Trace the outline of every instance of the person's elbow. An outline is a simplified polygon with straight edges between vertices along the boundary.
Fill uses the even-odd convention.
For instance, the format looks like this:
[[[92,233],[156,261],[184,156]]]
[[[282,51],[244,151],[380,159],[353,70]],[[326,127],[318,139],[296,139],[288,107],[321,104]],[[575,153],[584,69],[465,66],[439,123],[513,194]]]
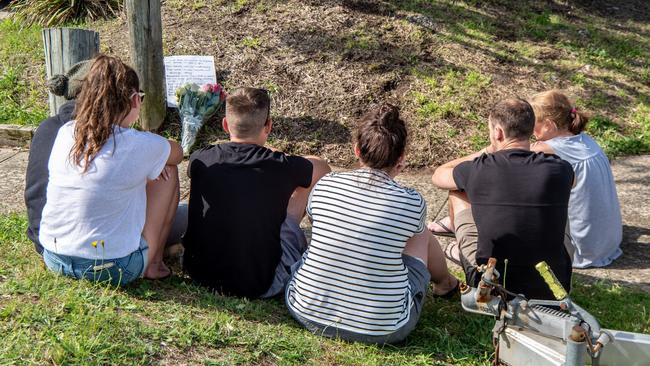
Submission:
[[[456,185],[453,179],[452,171],[446,167],[442,166],[436,169],[433,174],[431,179],[433,184],[438,188],[442,189],[453,190],[457,189]]]
[[[167,162],[166,165],[177,165],[181,163],[183,159],[183,152],[181,146],[175,141],[169,140],[170,148],[170,154]]]

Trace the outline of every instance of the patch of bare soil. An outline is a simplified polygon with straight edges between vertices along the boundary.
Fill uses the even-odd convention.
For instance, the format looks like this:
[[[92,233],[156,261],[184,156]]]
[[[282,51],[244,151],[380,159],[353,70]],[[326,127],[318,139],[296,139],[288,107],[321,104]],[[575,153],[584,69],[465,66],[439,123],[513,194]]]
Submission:
[[[479,125],[485,122],[490,107],[500,99],[513,96],[527,96],[544,89],[563,88],[570,94],[582,96],[583,90],[572,85],[570,79],[580,65],[575,63],[575,55],[559,45],[563,37],[582,37],[573,31],[560,34],[560,38],[541,39],[537,48],[523,52],[520,43],[533,40],[531,35],[522,31],[525,25],[512,1],[479,1],[470,6],[454,2],[342,0],[307,1],[250,0],[246,1],[181,1],[169,0],[164,2],[162,11],[165,55],[201,54],[215,56],[219,79],[229,90],[239,86],[265,87],[272,93],[274,128],[270,144],[291,153],[322,155],[336,166],[348,166],[355,161],[349,144],[356,121],[363,113],[379,103],[390,102],[401,107],[403,116],[410,126],[411,138],[409,162],[412,168],[435,165],[476,148],[476,136],[484,134]],[[422,82],[421,74],[439,77],[450,70],[463,74],[472,69],[489,78],[489,85],[472,98],[460,99],[461,112],[430,116],[420,112],[415,93],[433,89]],[[525,2],[533,12],[559,14],[570,21],[580,22],[584,15],[596,12],[606,18],[614,14],[619,28],[624,32],[636,31],[637,21],[648,7],[643,1],[610,2],[603,1]],[[128,40],[125,14],[119,19],[98,24],[104,51],[128,58]],[[201,133],[198,146],[225,139],[218,118],[213,118]],[[172,115],[165,125],[166,134],[177,135],[179,130],[178,118]],[[627,82],[621,82],[621,87],[637,94],[644,91]],[[617,107],[629,107],[634,99],[617,100]],[[600,80],[599,71],[592,68],[592,78]],[[489,34],[471,33],[477,26]]]

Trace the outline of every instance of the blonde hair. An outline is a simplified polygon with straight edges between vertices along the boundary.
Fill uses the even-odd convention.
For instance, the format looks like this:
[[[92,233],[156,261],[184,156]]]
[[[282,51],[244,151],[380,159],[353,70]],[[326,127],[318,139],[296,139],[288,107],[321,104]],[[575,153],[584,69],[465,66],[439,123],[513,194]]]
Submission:
[[[576,135],[582,132],[585,128],[589,119],[584,113],[578,111],[572,106],[570,101],[567,96],[557,90],[552,90],[540,93],[535,95],[529,100],[534,110],[536,123],[547,119],[555,123],[558,129],[565,129]]]

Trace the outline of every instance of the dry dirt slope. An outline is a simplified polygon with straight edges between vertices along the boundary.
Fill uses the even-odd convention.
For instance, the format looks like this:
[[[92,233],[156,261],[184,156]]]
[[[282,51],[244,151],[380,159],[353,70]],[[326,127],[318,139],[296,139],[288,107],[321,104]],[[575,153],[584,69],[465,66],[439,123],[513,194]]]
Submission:
[[[356,119],[371,106],[386,101],[399,105],[411,129],[410,163],[412,167],[432,166],[482,145],[485,140],[484,127],[489,108],[499,99],[510,96],[528,96],[544,89],[561,88],[574,98],[579,107],[601,117],[601,124],[613,132],[630,128],[650,112],[650,2],[640,0],[524,1],[502,0],[479,1],[425,0],[376,1],[362,0],[285,1],[265,0],[165,0],[162,5],[165,55],[202,54],[215,56],[219,80],[229,88],[240,86],[264,86],[272,93],[275,127],[271,144],[288,152],[321,154],[337,166],[347,166],[354,160],[347,146]],[[103,51],[128,58],[126,16],[119,19],[87,25],[100,31]],[[199,142],[204,144],[224,137],[215,118],[203,132]],[[167,125],[165,133],[178,136],[178,123],[172,119]]]

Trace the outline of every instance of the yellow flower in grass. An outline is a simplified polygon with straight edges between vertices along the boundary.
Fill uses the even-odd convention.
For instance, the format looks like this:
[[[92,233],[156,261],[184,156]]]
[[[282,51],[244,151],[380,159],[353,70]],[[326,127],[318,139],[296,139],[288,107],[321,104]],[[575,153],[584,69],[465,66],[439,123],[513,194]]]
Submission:
[[[105,246],[105,241],[103,240],[99,240],[101,241],[94,240],[96,241],[92,241],[91,244],[94,248],[97,248],[98,243],[100,244],[102,248]]]

